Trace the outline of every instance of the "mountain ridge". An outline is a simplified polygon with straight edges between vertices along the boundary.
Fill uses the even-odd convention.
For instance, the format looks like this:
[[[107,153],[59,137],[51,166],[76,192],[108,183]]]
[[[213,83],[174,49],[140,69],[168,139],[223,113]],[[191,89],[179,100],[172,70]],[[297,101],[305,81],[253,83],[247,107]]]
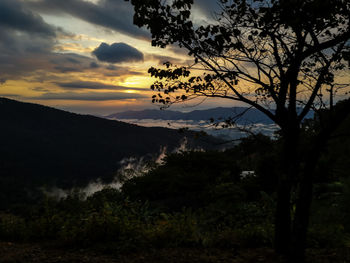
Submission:
[[[0,198],[6,198],[8,191],[17,191],[21,190],[19,195],[24,194],[25,189],[31,189],[43,186],[57,186],[63,188],[84,185],[98,178],[107,181],[112,180],[120,166],[120,161],[127,157],[134,157],[149,156],[153,154],[158,154],[162,146],[167,146],[169,150],[176,148],[187,134],[181,133],[172,129],[156,127],[149,128],[113,120],[109,120],[88,115],[82,115],[68,112],[37,104],[21,102],[0,97]],[[189,143],[196,144],[191,138]],[[21,187],[17,187],[20,182]]]
[[[236,124],[242,125],[253,124],[263,124],[267,125],[274,124],[274,121],[273,121],[263,113],[256,109],[245,107],[216,107],[212,108],[203,110],[194,110],[189,112],[185,112],[168,110],[164,110],[148,109],[136,111],[134,110],[115,113],[104,116],[104,118],[111,119],[121,120],[126,119],[139,119],[137,120],[145,119],[168,120],[179,120],[208,121],[210,120],[219,121],[231,118],[235,120]],[[305,118],[313,118],[313,112],[309,112]]]
[[[257,123],[270,124],[274,123],[268,117],[259,111],[255,109],[251,109],[244,107],[233,107],[229,108],[225,107],[218,107],[205,110],[196,110],[188,112],[183,113],[185,112],[166,110],[157,110],[149,109],[138,111],[128,111],[116,113],[105,116],[106,118],[113,119],[150,119],[173,120],[193,120],[197,121],[215,119],[213,120],[232,118],[239,116],[236,120],[237,124]]]

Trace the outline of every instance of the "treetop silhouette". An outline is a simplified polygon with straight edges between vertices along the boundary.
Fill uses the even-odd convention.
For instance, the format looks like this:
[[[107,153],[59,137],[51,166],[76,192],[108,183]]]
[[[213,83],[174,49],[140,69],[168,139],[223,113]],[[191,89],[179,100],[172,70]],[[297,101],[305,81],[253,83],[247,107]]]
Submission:
[[[263,112],[280,127],[283,143],[281,166],[284,172],[280,175],[279,180],[275,228],[275,250],[299,261],[303,259],[312,193],[313,172],[322,149],[334,131],[350,112],[350,100],[346,101],[341,110],[323,123],[306,151],[301,144],[300,136],[303,120],[310,110],[318,111],[332,106],[336,91],[341,87],[339,95],[346,99],[346,88],[350,82],[350,2],[345,0],[219,0],[218,5],[220,10],[209,19],[206,25],[198,25],[193,20],[192,12],[193,0],[175,0],[171,1],[149,0],[130,0],[135,9],[134,22],[137,26],[148,28],[152,35],[152,45],[164,48],[170,45],[177,45],[187,50],[189,55],[194,58],[194,64],[190,66],[174,66],[170,63],[165,63],[165,68],[150,68],[148,73],[159,79],[150,87],[157,92],[152,100],[166,106],[200,96],[212,98],[220,98],[243,102]],[[295,215],[291,214],[291,192],[297,193],[296,210]]]

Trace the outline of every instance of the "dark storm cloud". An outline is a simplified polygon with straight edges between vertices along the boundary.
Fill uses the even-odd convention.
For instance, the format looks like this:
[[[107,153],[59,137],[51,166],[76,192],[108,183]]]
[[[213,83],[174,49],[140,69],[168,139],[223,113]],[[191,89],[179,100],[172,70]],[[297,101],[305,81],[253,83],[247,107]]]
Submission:
[[[56,35],[55,31],[58,30],[52,26],[48,25],[40,16],[25,8],[22,3],[16,0],[0,0],[0,26],[14,30],[40,34],[50,37],[54,37]]]
[[[98,60],[111,63],[134,62],[136,62],[143,61],[144,57],[142,53],[136,49],[124,43],[115,43],[111,45],[105,44],[107,43],[101,43],[100,46],[93,51],[92,54],[96,56]]]
[[[66,92],[62,92],[60,93],[46,93],[40,96],[30,98],[32,99],[43,100],[75,100],[96,101],[119,100],[133,99],[144,98],[148,96],[136,93],[109,92],[92,92],[84,93]]]
[[[125,89],[132,90],[145,90],[141,88],[137,88],[120,86],[109,85],[97,82],[81,81],[75,81],[77,82],[59,83],[55,83],[55,84],[64,89],[76,90],[83,89],[97,90],[101,89],[116,90],[127,90]]]
[[[102,26],[127,35],[143,39],[150,39],[150,34],[145,30],[139,28],[133,24],[133,8],[130,3],[123,0],[102,0],[95,4],[91,2],[79,0],[41,0],[37,1],[29,1],[28,6],[40,12],[53,13],[67,13],[75,17],[96,25]]]

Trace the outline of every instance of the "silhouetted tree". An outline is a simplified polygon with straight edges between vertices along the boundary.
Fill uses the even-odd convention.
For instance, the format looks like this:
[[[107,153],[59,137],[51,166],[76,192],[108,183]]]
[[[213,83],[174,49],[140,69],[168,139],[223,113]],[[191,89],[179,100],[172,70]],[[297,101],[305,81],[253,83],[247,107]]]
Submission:
[[[316,111],[329,105],[325,96],[330,93],[332,102],[334,93],[325,91],[327,87],[334,91],[334,86],[346,84],[341,82],[350,80],[348,64],[350,51],[350,2],[346,0],[221,0],[218,5],[220,11],[207,20],[207,24],[199,25],[194,22],[191,13],[193,0],[130,0],[135,9],[134,22],[139,27],[146,26],[152,34],[152,45],[164,48],[173,44],[177,45],[188,50],[188,54],[194,58],[194,65],[187,67],[176,67],[166,62],[166,69],[149,68],[149,74],[160,79],[150,87],[160,93],[153,96],[153,101],[161,103],[166,106],[199,96],[228,99],[242,102],[263,112],[280,127],[282,138],[284,142],[281,166],[283,170],[279,177],[275,229],[275,249],[279,253],[302,260],[305,249],[309,212],[312,196],[312,175],[321,151],[331,134],[350,112],[350,100],[346,101],[342,111],[324,121],[320,130],[313,136],[311,146],[306,149],[300,143],[301,124],[310,110]],[[296,208],[295,214],[291,216],[291,194],[294,189],[297,193]]]

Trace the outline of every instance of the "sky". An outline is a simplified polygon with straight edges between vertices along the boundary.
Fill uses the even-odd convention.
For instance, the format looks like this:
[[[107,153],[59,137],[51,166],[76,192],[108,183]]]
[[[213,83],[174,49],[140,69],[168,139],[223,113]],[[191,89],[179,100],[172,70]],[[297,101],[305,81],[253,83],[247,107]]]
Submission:
[[[149,88],[155,80],[147,72],[151,66],[160,67],[168,61],[176,65],[188,66],[193,64],[193,59],[187,55],[186,51],[174,46],[169,46],[165,49],[151,46],[151,37],[148,31],[133,24],[133,6],[124,0],[0,0],[0,96],[27,102],[37,103],[78,113],[98,115],[105,115],[128,110],[154,109],[159,108],[159,104],[152,104],[151,96],[155,93]],[[219,7],[216,0],[194,0],[192,19],[198,26],[210,22]],[[211,99],[193,101],[172,106],[172,110],[190,111],[196,109],[203,109],[221,106],[245,106],[230,100]]]
[[[175,47],[170,47],[163,49],[151,46],[150,35],[148,31],[139,28],[133,24],[133,10],[131,4],[122,0],[0,0],[0,96],[27,102],[32,102],[55,107],[73,112],[99,115],[103,115],[126,110],[135,110],[160,107],[151,103],[152,92],[149,87],[155,80],[150,77],[147,72],[149,67],[162,65],[166,60],[178,65],[190,65],[192,61],[185,51]],[[203,21],[211,16],[211,12],[215,9],[216,1],[210,0],[196,0],[194,12],[198,21]],[[204,102],[203,107],[209,107],[218,106],[216,101]],[[183,104],[182,108],[194,106]]]

